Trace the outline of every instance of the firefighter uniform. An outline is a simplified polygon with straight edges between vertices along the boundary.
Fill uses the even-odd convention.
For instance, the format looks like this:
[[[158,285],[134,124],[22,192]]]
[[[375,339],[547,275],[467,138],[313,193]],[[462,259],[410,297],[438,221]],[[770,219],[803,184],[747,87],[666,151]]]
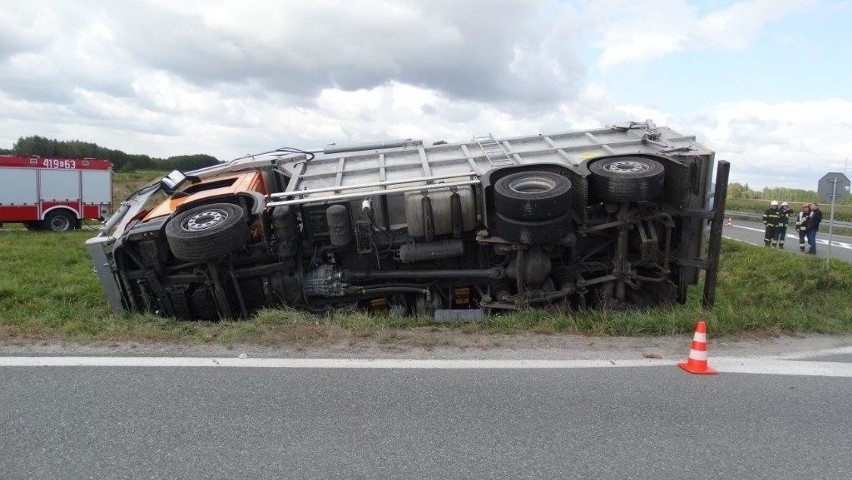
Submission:
[[[777,246],[779,249],[783,249],[788,227],[789,218],[792,213],[787,202],[782,202],[779,212],[779,221],[775,233],[777,240]]]
[[[797,214],[795,224],[799,239],[799,247],[801,252],[806,252],[807,242],[806,234],[808,223],[808,219],[811,212],[807,203],[802,205],[802,211]]]
[[[763,215],[763,222],[765,226],[765,235],[764,239],[766,247],[776,247],[777,243],[777,239],[776,230],[780,221],[780,214],[777,201],[772,201],[770,206]]]

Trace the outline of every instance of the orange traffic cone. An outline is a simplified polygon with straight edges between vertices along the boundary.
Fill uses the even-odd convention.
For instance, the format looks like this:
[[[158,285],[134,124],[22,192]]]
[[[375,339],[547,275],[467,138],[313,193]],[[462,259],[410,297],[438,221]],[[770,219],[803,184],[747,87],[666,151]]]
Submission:
[[[697,374],[716,374],[717,371],[709,367],[707,361],[707,349],[706,326],[704,321],[699,321],[696,326],[694,336],[688,358],[686,362],[678,363],[678,366],[690,373]]]
[[[733,225],[732,222],[732,217],[729,217],[727,222],[727,226],[731,226]]]

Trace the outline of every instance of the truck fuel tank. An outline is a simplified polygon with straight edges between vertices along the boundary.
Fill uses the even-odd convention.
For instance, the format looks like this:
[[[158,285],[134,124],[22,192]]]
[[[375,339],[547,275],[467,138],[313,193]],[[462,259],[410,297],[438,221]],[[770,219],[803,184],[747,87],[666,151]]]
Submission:
[[[405,214],[409,236],[416,238],[423,238],[427,234],[425,225],[427,220],[424,214],[423,201],[424,197],[428,198],[431,205],[432,218],[431,223],[434,228],[434,236],[452,234],[454,225],[452,198],[453,194],[457,192],[460,205],[462,231],[467,232],[473,230],[476,225],[476,216],[475,199],[472,188],[468,186],[429,190],[428,192],[409,192],[405,194]]]

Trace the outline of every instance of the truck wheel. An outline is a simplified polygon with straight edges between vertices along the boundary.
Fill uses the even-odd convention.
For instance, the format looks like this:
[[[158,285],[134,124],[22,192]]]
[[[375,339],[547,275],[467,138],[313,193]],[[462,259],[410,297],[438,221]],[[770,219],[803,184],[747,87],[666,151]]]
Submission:
[[[46,229],[55,232],[63,232],[71,230],[74,228],[76,220],[70,213],[64,210],[56,210],[51,212],[46,216],[43,224]]]
[[[571,232],[571,224],[570,213],[565,213],[558,217],[545,220],[519,220],[505,216],[500,213],[496,213],[494,220],[496,233],[507,240],[526,244],[559,242]]]
[[[174,256],[179,259],[187,261],[202,261],[220,258],[238,249],[249,240],[249,230],[246,223],[246,213],[240,206],[226,203],[215,203],[195,207],[174,216],[166,225],[165,230],[166,238]]]
[[[665,172],[663,165],[658,161],[641,157],[619,157],[596,161],[589,166],[591,173],[592,194],[601,200],[615,202],[626,202],[651,200],[660,196],[663,191]]]
[[[494,188],[494,198],[496,211],[505,216],[521,220],[541,220],[550,219],[562,215],[570,209],[571,201],[571,183],[569,179],[557,174],[541,171],[526,171],[505,176],[497,181]]]

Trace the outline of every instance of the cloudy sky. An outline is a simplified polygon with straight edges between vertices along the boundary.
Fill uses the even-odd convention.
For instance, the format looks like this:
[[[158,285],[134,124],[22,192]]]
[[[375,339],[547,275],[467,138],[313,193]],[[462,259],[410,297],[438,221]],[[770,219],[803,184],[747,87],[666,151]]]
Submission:
[[[825,171],[843,171],[852,152],[852,2],[847,0],[589,0],[585,1],[481,0],[387,1],[277,0],[0,1],[0,147],[10,148],[20,136],[39,135],[62,140],[82,140],[125,151],[160,156],[207,153],[223,160],[283,146],[318,147],[328,144],[404,138],[462,141],[479,134],[516,135],[559,132],[648,119],[692,135],[732,163],[732,181],[747,182],[751,187],[778,186],[813,189]]]

